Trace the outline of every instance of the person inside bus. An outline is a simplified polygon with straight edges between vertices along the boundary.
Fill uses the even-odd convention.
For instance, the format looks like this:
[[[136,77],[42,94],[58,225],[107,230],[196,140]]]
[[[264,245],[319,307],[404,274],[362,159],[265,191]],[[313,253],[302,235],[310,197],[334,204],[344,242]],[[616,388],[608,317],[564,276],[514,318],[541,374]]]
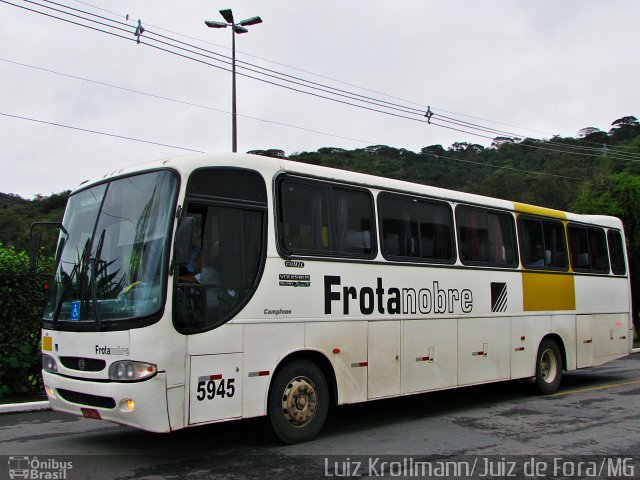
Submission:
[[[187,283],[202,283],[219,285],[220,281],[220,275],[214,266],[203,266],[203,253],[198,247],[194,247],[191,254],[189,261],[184,267],[184,271],[178,277],[180,282]],[[214,246],[213,253],[216,254],[219,248],[215,243]]]
[[[194,246],[192,249],[189,260],[186,265],[181,265],[178,280],[182,283],[200,283],[200,276],[202,268],[202,250],[198,247]]]
[[[544,255],[544,251],[541,245],[536,245],[533,252],[532,253],[532,260],[529,264],[529,266],[545,266]]]

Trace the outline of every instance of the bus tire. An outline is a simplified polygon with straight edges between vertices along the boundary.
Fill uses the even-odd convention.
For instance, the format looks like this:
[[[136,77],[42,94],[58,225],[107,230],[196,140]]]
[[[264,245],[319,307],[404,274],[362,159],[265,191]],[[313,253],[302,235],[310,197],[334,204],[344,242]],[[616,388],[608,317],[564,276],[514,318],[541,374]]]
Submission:
[[[559,388],[562,377],[562,356],[557,342],[552,339],[546,339],[541,342],[537,355],[535,383],[538,389],[542,394],[547,395],[555,393]]]
[[[313,439],[320,431],[327,416],[330,398],[327,381],[321,369],[314,363],[308,360],[297,360],[288,364],[277,373],[269,392],[268,413],[273,430],[279,439],[286,444],[305,442]]]

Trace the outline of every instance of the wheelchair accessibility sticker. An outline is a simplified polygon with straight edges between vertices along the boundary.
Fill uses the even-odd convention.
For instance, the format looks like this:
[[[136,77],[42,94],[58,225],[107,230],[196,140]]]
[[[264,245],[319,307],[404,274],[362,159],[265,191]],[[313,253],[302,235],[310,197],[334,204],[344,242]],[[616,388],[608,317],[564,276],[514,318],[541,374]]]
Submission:
[[[79,301],[75,301],[71,303],[71,307],[70,320],[74,320],[78,321],[80,320],[80,316],[81,302]]]

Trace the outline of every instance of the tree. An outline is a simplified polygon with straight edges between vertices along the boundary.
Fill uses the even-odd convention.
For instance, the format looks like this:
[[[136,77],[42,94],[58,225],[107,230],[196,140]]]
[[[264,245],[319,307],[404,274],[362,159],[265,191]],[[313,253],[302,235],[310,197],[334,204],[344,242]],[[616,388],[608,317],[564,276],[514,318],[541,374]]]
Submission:
[[[275,158],[286,159],[286,155],[284,151],[279,149],[268,149],[264,150],[253,150],[246,152],[249,154],[257,155]]]
[[[515,143],[515,142],[514,138],[508,137],[498,136],[500,137],[495,137],[491,145],[492,148],[500,149],[503,145],[507,144],[511,144]]]
[[[584,138],[590,135],[596,134],[599,133],[604,133],[599,129],[595,127],[586,127],[579,130],[578,135],[579,138]]]
[[[443,145],[435,144],[437,145],[433,145],[421,148],[421,153],[427,155],[442,155],[446,154],[446,150],[441,146]]]
[[[608,138],[608,134],[605,132],[595,127],[587,127],[582,129],[578,133],[578,137],[588,142],[601,143],[603,144],[607,142]]]
[[[612,123],[612,127],[609,133],[615,141],[626,140],[631,140],[640,134],[640,122],[638,122],[637,118],[633,116],[626,116],[616,120]]]

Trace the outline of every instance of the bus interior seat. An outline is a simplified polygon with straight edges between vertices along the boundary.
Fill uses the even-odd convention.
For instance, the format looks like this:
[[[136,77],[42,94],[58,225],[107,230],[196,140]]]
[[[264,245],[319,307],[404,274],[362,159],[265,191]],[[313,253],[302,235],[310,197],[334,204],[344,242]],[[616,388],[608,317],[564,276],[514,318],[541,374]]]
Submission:
[[[384,250],[385,254],[393,256],[399,255],[400,251],[400,240],[398,234],[388,234],[384,239],[383,243],[384,245]]]

